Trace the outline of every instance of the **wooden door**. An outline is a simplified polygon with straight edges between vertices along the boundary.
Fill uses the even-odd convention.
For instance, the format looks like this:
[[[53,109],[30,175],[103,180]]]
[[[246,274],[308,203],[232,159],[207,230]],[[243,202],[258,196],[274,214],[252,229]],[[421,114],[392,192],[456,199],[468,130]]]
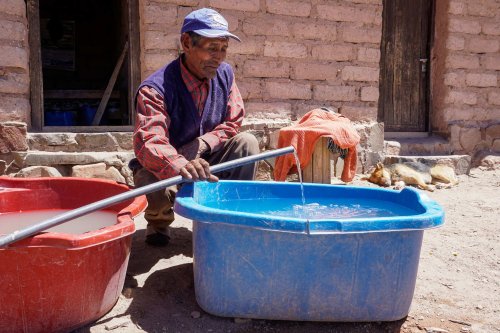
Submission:
[[[379,121],[383,121],[385,125],[385,131],[394,132],[424,132],[428,130],[428,83],[431,27],[433,11],[433,1],[427,0],[383,0],[383,29],[381,51],[381,74],[379,108]]]

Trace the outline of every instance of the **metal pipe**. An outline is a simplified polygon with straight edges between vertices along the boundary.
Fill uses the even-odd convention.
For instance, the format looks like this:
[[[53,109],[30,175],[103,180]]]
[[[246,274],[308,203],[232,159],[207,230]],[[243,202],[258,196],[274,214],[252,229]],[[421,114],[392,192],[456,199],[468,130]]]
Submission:
[[[168,187],[191,181],[181,176],[178,176],[163,180],[104,199],[81,207],[58,215],[31,226],[25,228],[7,235],[0,237],[0,248],[4,247],[10,244],[38,233],[42,231],[87,214],[138,196],[151,193]],[[288,147],[282,148],[257,154],[218,164],[210,167],[211,173],[217,173],[221,171],[238,167],[266,159],[295,152],[293,145]]]

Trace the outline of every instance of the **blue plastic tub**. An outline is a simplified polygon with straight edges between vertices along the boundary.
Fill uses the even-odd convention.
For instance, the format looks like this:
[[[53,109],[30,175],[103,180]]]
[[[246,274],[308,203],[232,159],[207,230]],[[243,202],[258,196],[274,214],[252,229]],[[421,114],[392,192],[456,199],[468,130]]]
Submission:
[[[290,183],[221,181],[217,183],[200,182],[184,186],[178,194],[175,206],[176,213],[193,220],[194,273],[196,297],[199,304],[205,311],[218,316],[289,320],[333,321],[393,321],[407,316],[413,296],[424,229],[436,227],[443,223],[444,213],[440,206],[424,194],[409,188],[399,191],[376,188],[305,184],[306,204],[314,203],[356,207],[369,212],[371,208],[381,209],[378,216],[320,219],[308,219],[280,216],[281,207],[292,204],[301,205],[300,183]]]

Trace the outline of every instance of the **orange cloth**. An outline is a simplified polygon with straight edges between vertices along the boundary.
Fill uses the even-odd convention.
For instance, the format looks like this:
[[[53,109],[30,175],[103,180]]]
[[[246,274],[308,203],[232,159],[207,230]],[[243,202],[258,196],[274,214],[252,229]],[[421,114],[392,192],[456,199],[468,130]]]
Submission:
[[[360,138],[357,132],[352,125],[349,119],[339,114],[318,109],[314,109],[303,116],[297,124],[287,127],[281,129],[279,133],[278,148],[280,148],[292,145],[297,152],[302,170],[309,164],[317,140],[324,136],[332,138],[335,144],[344,149],[347,148],[348,152],[344,162],[344,168],[340,179],[345,182],[350,182],[354,177],[356,172],[357,158],[356,146],[359,142]],[[280,156],[276,159],[274,170],[274,179],[278,181],[283,181],[289,173],[297,172],[297,168],[295,158],[291,153],[286,155]]]

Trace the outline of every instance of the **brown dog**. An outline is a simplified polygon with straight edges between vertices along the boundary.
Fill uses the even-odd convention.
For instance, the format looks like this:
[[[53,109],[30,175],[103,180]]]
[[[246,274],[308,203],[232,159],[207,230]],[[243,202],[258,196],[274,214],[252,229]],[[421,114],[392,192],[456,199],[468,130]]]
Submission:
[[[449,166],[437,164],[432,167],[430,167],[422,163],[416,162],[398,163],[394,164],[389,167],[385,167],[382,163],[379,162],[369,176],[361,179],[366,180],[378,185],[387,187],[393,185],[400,187],[400,185],[412,185],[425,190],[433,191],[435,187],[428,184],[448,184],[445,186],[450,187],[458,183],[454,170]]]

